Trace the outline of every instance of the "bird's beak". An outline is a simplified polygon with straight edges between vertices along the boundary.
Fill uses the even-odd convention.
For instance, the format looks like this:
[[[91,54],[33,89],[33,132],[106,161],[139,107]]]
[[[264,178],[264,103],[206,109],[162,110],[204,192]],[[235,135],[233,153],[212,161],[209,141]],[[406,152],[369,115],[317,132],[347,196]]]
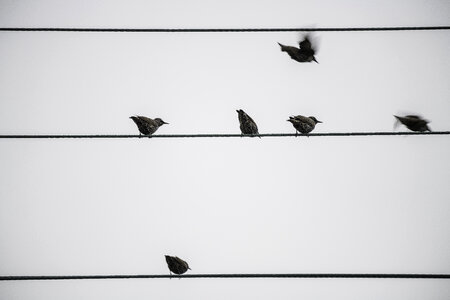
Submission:
[[[315,61],[316,63],[320,63],[315,59],[317,58],[313,57],[313,61]]]
[[[163,121],[163,124],[170,124],[168,123]]]
[[[324,123],[321,121],[317,120],[317,123]]]

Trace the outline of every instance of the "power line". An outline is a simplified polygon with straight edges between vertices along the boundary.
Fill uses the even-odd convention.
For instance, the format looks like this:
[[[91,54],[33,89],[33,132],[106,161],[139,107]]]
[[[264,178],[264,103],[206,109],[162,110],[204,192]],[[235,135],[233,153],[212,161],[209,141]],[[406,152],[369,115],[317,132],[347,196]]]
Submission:
[[[31,27],[22,27],[0,28],[0,31],[41,31],[64,32],[185,32],[194,32],[198,33],[209,32],[291,32],[306,31],[311,32],[313,31],[320,32],[355,31],[408,31],[431,30],[449,30],[450,26],[411,26],[409,27],[334,27],[312,28],[193,28],[189,29],[181,28],[53,28]]]
[[[294,133],[271,133],[255,135],[227,134],[164,134],[147,136],[141,135],[122,135],[108,134],[100,135],[102,134],[92,135],[89,134],[85,135],[67,135],[63,134],[59,135],[0,135],[0,139],[34,139],[57,138],[88,139],[86,138],[122,138],[177,138],[229,138],[236,137],[234,138],[249,137],[312,137],[335,136],[388,136],[411,135],[449,135],[450,131],[434,131],[432,132],[359,132],[337,133],[319,133],[301,134],[297,135]]]
[[[339,273],[304,273],[302,274],[199,274],[177,275],[77,275],[55,276],[0,276],[0,281],[16,281],[39,280],[79,280],[102,279],[146,279],[169,278],[348,278],[364,278],[387,279],[450,279],[450,274],[369,274]]]

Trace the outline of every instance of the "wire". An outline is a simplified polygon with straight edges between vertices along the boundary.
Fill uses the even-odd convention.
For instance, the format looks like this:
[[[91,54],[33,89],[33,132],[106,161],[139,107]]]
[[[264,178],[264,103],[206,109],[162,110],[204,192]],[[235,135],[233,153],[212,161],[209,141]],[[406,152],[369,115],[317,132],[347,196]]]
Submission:
[[[199,274],[177,275],[80,275],[58,276],[0,276],[0,281],[14,281],[37,280],[77,280],[100,279],[145,279],[168,278],[356,278],[401,279],[450,279],[450,274],[369,274],[335,273],[304,273],[302,274]]]
[[[321,133],[299,134],[297,135],[293,133],[273,133],[254,135],[228,134],[191,134],[149,135],[151,136],[143,135],[116,135],[112,134],[98,135],[0,135],[0,139],[34,139],[57,138],[76,138],[80,139],[93,138],[215,138],[246,137],[309,137],[332,136],[387,136],[410,135],[449,135],[450,131],[435,131],[431,132],[359,132],[337,133]]]
[[[46,28],[34,27],[22,28],[18,27],[10,28],[0,28],[0,31],[42,31],[65,32],[198,32],[274,32],[285,32],[310,31],[308,32],[317,31],[323,31],[321,32],[330,31],[407,31],[430,30],[449,30],[450,26],[418,26],[414,27],[355,27],[349,28],[339,27],[335,28],[331,27],[317,28],[205,28],[207,29],[197,28],[186,29],[180,28]]]

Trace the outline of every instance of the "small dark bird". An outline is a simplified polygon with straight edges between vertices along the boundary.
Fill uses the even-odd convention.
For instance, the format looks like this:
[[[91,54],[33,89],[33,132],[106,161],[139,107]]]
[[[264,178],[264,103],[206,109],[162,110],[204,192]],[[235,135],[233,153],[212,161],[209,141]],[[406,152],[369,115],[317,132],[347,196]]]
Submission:
[[[406,126],[409,129],[413,131],[417,131],[421,132],[428,131],[432,132],[431,131],[428,126],[429,121],[426,120],[417,115],[407,115],[404,117],[402,117],[394,115],[394,116],[397,120],[395,124],[395,126],[397,126],[399,122]]]
[[[184,273],[189,269],[190,271],[190,268],[187,262],[175,256],[171,256],[165,255],[165,258],[168,265],[168,267],[172,275],[172,272],[178,275],[180,275]]]
[[[170,124],[165,122],[162,119],[158,118],[152,119],[147,117],[141,116],[132,116],[129,118],[134,121],[138,128],[140,132],[144,135],[152,135],[158,128],[164,124]]]
[[[243,110],[236,110],[238,114],[238,118],[240,123],[240,129],[242,134],[245,135],[250,135],[254,136],[255,135],[259,135],[258,130],[258,128],[256,124],[250,116],[246,114]]]
[[[292,124],[296,130],[297,135],[297,131],[303,134],[307,134],[311,132],[315,127],[316,123],[323,123],[312,116],[308,117],[307,117],[299,115],[297,116],[290,116],[288,122],[291,122]]]
[[[305,62],[310,62],[314,61],[318,63],[314,55],[316,52],[309,39],[308,35],[305,35],[304,40],[299,42],[299,48],[294,47],[292,46],[288,46],[278,43],[280,45],[282,53],[283,52],[287,52],[287,53],[292,59],[302,63]]]

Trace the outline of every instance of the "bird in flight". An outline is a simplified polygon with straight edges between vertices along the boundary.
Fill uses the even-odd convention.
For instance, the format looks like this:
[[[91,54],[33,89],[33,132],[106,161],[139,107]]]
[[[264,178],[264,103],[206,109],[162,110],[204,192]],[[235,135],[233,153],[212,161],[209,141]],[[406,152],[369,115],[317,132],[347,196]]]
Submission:
[[[291,46],[287,46],[280,43],[277,43],[280,45],[282,53],[283,52],[287,52],[287,53],[292,59],[302,63],[306,62],[310,62],[315,61],[313,62],[319,63],[318,62],[315,57],[316,50],[311,43],[310,39],[308,35],[305,35],[302,41],[299,42],[299,48],[298,48]]]

